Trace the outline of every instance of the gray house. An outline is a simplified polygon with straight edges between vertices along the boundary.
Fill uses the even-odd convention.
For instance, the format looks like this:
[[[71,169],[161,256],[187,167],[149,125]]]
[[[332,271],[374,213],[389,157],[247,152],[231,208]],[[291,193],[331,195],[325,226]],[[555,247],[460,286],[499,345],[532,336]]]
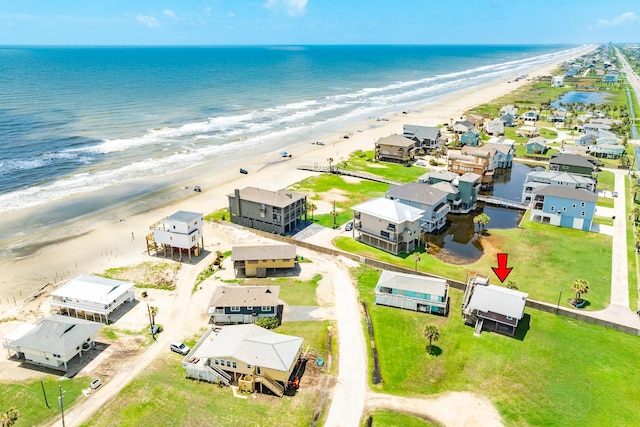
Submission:
[[[448,285],[446,280],[438,278],[394,272],[383,270],[374,291],[375,299],[375,304],[394,307],[433,314],[447,315],[449,298],[448,295]]]
[[[423,231],[430,233],[442,229],[446,224],[446,216],[450,209],[447,199],[449,193],[428,184],[415,182],[397,186],[391,186],[384,197],[393,200],[397,200],[411,206],[424,210],[420,225]]]
[[[281,320],[283,306],[279,302],[279,286],[257,286],[217,285],[207,307],[206,313],[211,319],[214,324],[245,324],[254,323],[263,318],[276,317]]]
[[[423,149],[427,153],[437,150],[441,147],[441,133],[438,127],[414,125],[405,124],[403,127],[403,136],[418,142],[417,147]]]

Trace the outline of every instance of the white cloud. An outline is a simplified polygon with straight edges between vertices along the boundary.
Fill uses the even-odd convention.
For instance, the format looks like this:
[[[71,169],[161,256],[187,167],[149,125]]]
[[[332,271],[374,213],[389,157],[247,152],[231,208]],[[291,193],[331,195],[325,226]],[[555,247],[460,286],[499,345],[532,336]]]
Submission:
[[[640,24],[640,17],[634,12],[626,12],[611,19],[599,19],[595,25],[591,27],[592,29],[607,28],[615,27],[628,26],[634,27]]]
[[[136,20],[143,25],[150,28],[158,28],[161,26],[159,21],[153,16],[149,15],[138,15],[137,17],[136,15]]]
[[[171,19],[175,21],[179,21],[180,20],[174,11],[166,9],[164,11],[163,9],[163,14]]]
[[[300,16],[306,14],[306,7],[309,0],[267,0],[264,6],[268,9],[277,10],[284,10],[288,15],[293,16]]]

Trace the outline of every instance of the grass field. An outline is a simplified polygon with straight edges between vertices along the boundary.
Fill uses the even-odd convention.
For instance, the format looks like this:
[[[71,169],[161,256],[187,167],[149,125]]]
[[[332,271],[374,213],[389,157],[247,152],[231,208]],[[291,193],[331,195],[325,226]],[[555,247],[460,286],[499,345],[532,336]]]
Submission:
[[[326,397],[314,388],[306,387],[304,376],[296,396],[279,398],[260,394],[244,399],[234,397],[231,389],[227,387],[221,388],[213,384],[185,379],[185,372],[180,363],[180,356],[172,353],[165,353],[155,360],[150,367],[121,391],[115,399],[101,410],[86,426],[184,426],[188,425],[227,426],[311,426],[316,412],[325,410],[324,405]],[[303,350],[309,344],[312,348],[326,341],[327,322],[293,322],[276,329],[277,332],[304,337]]]
[[[373,305],[373,292],[379,273],[367,267],[354,270],[361,299],[367,301],[374,328],[383,382],[379,390],[387,393],[411,396],[426,395],[448,391],[470,391],[488,398],[497,406],[507,426],[600,426],[613,424],[623,426],[636,425],[640,412],[636,390],[640,375],[637,365],[637,356],[640,352],[640,341],[633,336],[565,318],[527,309],[516,339],[484,331],[479,338],[474,336],[472,327],[464,325],[460,310],[462,292],[451,290],[450,316],[444,317]],[[420,334],[425,324],[434,324],[440,329],[440,340],[434,343],[434,356],[426,353],[427,342]]]
[[[437,425],[417,417],[400,413],[384,410],[375,410],[366,417],[365,418],[365,422],[361,425],[366,426],[366,419],[370,416],[372,420],[371,427],[396,427],[400,426],[405,427],[435,427]]]
[[[311,280],[305,281],[294,278],[287,277],[269,278],[257,278],[247,279],[242,282],[242,285],[263,286],[275,285],[280,286],[280,292],[279,297],[289,305],[313,306],[317,305],[316,290],[318,283],[322,278],[322,275],[316,274]]]

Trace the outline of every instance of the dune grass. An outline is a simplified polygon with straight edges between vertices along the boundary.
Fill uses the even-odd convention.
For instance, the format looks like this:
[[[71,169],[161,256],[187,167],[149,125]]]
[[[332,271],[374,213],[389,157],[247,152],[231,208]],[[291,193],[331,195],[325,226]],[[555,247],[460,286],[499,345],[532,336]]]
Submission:
[[[635,425],[640,412],[635,390],[640,377],[640,371],[636,368],[640,342],[636,337],[590,324],[527,309],[517,336],[513,338],[485,331],[476,338],[472,327],[464,325],[461,316],[461,291],[451,290],[450,316],[440,317],[373,304],[373,291],[379,273],[367,267],[361,267],[352,272],[358,281],[359,297],[367,302],[374,327],[382,378],[381,392],[409,396],[426,395],[450,391],[470,391],[489,398],[498,408],[506,425],[585,426],[609,425],[614,419],[616,425]],[[427,341],[421,335],[425,324],[434,324],[440,329],[440,339],[434,343],[434,356],[426,353]]]

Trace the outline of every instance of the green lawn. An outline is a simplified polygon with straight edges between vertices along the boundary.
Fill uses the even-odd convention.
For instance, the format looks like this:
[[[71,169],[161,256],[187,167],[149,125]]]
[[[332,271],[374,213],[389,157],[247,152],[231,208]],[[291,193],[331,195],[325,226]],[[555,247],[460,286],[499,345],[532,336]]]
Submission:
[[[509,266],[514,267],[508,279],[517,283],[520,290],[528,293],[531,299],[557,304],[561,288],[563,293],[561,305],[568,307],[567,298],[571,297],[570,287],[574,280],[581,278],[590,282],[590,292],[583,297],[591,303],[585,310],[598,310],[607,307],[610,300],[611,236],[529,222],[525,213],[521,228],[507,230],[489,229],[490,236],[483,236],[479,239],[484,245],[486,254],[475,263],[464,265],[453,265],[445,263],[432,256],[423,254],[417,269],[460,281],[466,281],[467,272],[476,272],[489,275],[494,283],[499,283],[490,268],[497,266],[496,252],[509,254]],[[415,262],[411,255],[396,256],[363,244],[347,237],[339,237],[333,242],[339,249],[414,269]]]
[[[364,172],[380,176],[393,181],[404,182],[415,182],[418,177],[430,171],[428,168],[412,166],[407,167],[401,164],[392,163],[388,162],[372,161],[374,155],[373,151],[356,151],[350,155],[349,160],[335,164],[344,169]]]
[[[599,196],[597,200],[597,206],[600,206],[609,208],[613,208],[614,206],[614,199],[605,197],[601,197]]]
[[[280,398],[257,394],[255,398],[241,399],[234,397],[231,389],[227,387],[221,388],[213,384],[186,379],[185,372],[180,363],[180,356],[172,353],[164,353],[141,375],[137,377],[128,385],[85,426],[185,426],[189,425],[226,426],[311,426],[316,412],[325,410],[326,396],[313,387],[305,388],[305,378],[302,379],[300,388],[295,396]],[[303,350],[309,342],[313,345],[326,339],[327,322],[293,322],[277,329],[278,332],[304,337]],[[309,341],[306,334],[313,338]]]
[[[19,412],[19,418],[15,426],[49,425],[55,418],[60,416],[60,409],[58,405],[59,387],[62,387],[65,409],[71,412],[74,404],[83,400],[82,389],[87,388],[92,379],[87,377],[81,377],[61,380],[59,376],[48,375],[42,380],[50,408],[46,407],[42,386],[40,380],[31,380],[19,383],[0,383],[0,413],[12,407],[16,408]]]
[[[247,279],[242,282],[241,285],[262,286],[276,285],[280,287],[280,292],[279,297],[289,305],[317,306],[316,291],[318,284],[323,275],[317,274],[311,280],[305,281],[289,277],[267,278],[257,278]]]
[[[598,181],[597,186],[597,190],[603,190],[610,191],[614,190],[615,176],[613,172],[603,170],[598,173],[597,178]]]
[[[390,411],[378,409],[368,415],[372,418],[372,427],[395,427],[399,426],[406,427],[427,427],[436,426],[439,424],[434,424],[418,417]],[[366,417],[363,426],[365,426],[367,417]]]
[[[637,368],[637,356],[640,352],[640,342],[636,337],[597,326],[527,309],[517,339],[487,332],[476,338],[472,327],[463,325],[460,309],[462,292],[451,290],[450,315],[445,318],[373,304],[373,291],[379,273],[367,267],[354,270],[361,299],[367,301],[373,324],[383,382],[379,388],[381,392],[411,396],[427,395],[449,391],[470,391],[488,398],[497,406],[507,426],[596,426],[611,425],[613,419],[616,425],[636,425],[640,412],[636,389],[640,379],[640,372]],[[427,341],[420,334],[425,324],[434,324],[440,329],[440,340],[434,343],[435,355],[426,354]]]

